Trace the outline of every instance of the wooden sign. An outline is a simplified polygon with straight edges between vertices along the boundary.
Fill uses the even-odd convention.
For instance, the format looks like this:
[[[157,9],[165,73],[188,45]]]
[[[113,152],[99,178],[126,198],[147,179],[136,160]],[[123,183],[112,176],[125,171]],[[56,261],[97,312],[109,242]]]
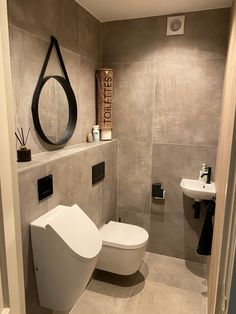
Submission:
[[[101,130],[111,130],[112,128],[112,113],[113,91],[113,69],[102,68],[102,69],[97,70],[96,74],[97,82],[97,121],[99,125]]]

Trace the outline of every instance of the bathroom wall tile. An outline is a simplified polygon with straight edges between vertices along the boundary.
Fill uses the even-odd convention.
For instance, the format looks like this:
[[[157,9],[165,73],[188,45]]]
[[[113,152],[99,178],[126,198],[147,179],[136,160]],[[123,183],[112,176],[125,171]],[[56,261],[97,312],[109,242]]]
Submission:
[[[217,145],[218,129],[223,83],[224,63],[224,59],[210,60],[205,60],[197,59],[190,63],[186,61],[175,62],[165,61],[157,65],[158,70],[156,90],[156,101],[154,113],[153,136],[153,141],[161,143],[195,144],[202,145]],[[184,82],[182,79],[182,72],[186,73]],[[195,82],[198,82],[197,87]]]
[[[70,206],[70,198],[72,182],[72,176],[69,176],[72,174],[71,169],[74,160],[71,156],[66,158],[61,158],[57,160],[48,162],[46,165],[47,175],[53,175],[53,195],[48,201],[48,210],[49,210],[60,204],[63,205]]]
[[[8,5],[9,15],[9,22],[14,25],[48,40],[52,34],[57,38],[60,44],[65,47],[74,51],[79,52],[79,4],[74,1],[60,0],[62,1],[52,0],[49,1],[45,0],[40,1],[32,0],[29,5],[27,0],[10,0]]]
[[[77,82],[79,90],[80,95],[78,103],[79,112],[78,121],[78,136],[82,142],[86,141],[87,135],[92,130],[92,126],[96,123],[96,96],[95,77],[95,73],[97,68],[99,68],[99,65],[83,57],[80,57],[80,61],[79,70],[80,80]]]
[[[192,29],[192,33],[194,38],[196,42],[196,46],[197,54],[200,58],[225,58],[227,53],[228,39],[229,30],[230,14],[230,8],[223,9],[205,11],[201,12],[189,13],[189,21],[191,18]]]
[[[141,212],[136,210],[131,210],[120,208],[119,207],[118,213],[118,217],[121,218],[121,222],[137,225],[145,229],[149,232],[150,222],[150,216],[149,212]]]
[[[167,16],[160,16],[157,21],[158,27],[158,43],[157,60],[176,60],[177,62],[181,60],[192,60],[197,57],[204,58],[225,58],[227,49],[227,40],[229,28],[230,10],[228,9],[221,9],[217,10],[194,12],[184,14],[185,16],[185,34],[181,36],[166,36],[166,30]]]
[[[202,163],[206,163],[212,167],[213,171],[213,180],[214,176],[216,157],[216,148],[208,146],[171,145],[165,144],[153,144],[153,153],[152,176],[152,182],[162,182],[163,186],[166,190],[165,211],[175,211],[183,208],[184,205],[182,192],[179,185],[182,178],[197,179],[199,175],[199,171]]]
[[[31,130],[29,138],[28,144],[32,151],[32,154],[38,153],[52,148],[47,145],[40,140],[35,130],[33,123],[31,109],[33,95],[49,44],[48,42],[43,40],[17,28],[13,27],[10,27],[11,60],[12,64],[14,96],[15,100],[15,113],[16,127],[23,127],[26,131],[29,126]],[[79,86],[78,82],[79,76],[79,69],[80,61],[78,55],[66,49],[61,48],[61,50],[68,73],[78,104],[79,92]],[[55,50],[53,52],[45,75],[53,75],[57,74],[62,75]],[[76,132],[68,145],[77,143],[81,140]]]
[[[113,116],[113,133],[115,138],[124,139],[131,139],[139,142],[144,141],[151,142],[152,136],[152,123],[154,99],[155,77],[155,64],[151,63],[136,63],[134,64],[113,64],[112,66],[115,72],[114,81],[115,90],[114,93]]]
[[[29,226],[31,222],[56,206],[60,204],[70,206],[77,203],[93,221],[98,227],[107,220],[116,215],[116,208],[117,190],[116,185],[117,173],[117,142],[109,142],[104,145],[51,161],[42,166],[37,166],[19,173],[19,179],[20,201],[23,248],[24,269],[26,293],[27,313],[48,314],[52,312],[40,308],[38,301],[37,291],[34,272],[32,252]],[[54,191],[53,195],[42,201],[38,202],[37,185],[37,180],[42,177],[53,173],[53,181]],[[92,186],[92,165],[102,161],[106,160],[106,179],[100,183]],[[61,155],[59,151],[58,157]]]
[[[207,304],[207,298],[198,293],[193,292],[168,286],[162,284],[158,284],[151,281],[146,281],[145,285],[145,289],[141,290],[140,287],[141,283],[137,284],[135,288],[133,289],[132,294],[124,310],[123,314],[132,314],[153,313],[162,314],[160,313],[177,314],[200,314],[205,313]],[[136,293],[138,289],[140,292]]]
[[[101,210],[101,198],[102,188],[101,184],[92,185],[92,167],[93,165],[102,161],[102,157],[100,149],[90,149],[92,150],[85,151],[80,154],[76,154],[72,159],[70,166],[72,166],[68,170],[67,174],[71,181],[70,188],[70,204],[78,204],[85,212],[94,222],[98,227],[102,223],[100,222]]]
[[[102,31],[103,33],[102,39],[103,59],[103,63],[123,62],[146,61],[151,61],[155,60],[156,56],[157,40],[157,18],[151,18],[136,19],[103,23]]]
[[[42,150],[43,152],[44,148],[40,149],[40,143],[36,135],[34,130],[31,111],[32,99],[34,91],[48,47],[49,43],[43,40],[37,38],[29,34],[14,27],[10,27],[10,41],[13,84],[15,107],[15,121],[16,127],[22,127],[25,129],[31,128],[30,137],[29,135],[28,145],[32,150],[33,154]]]
[[[153,158],[152,157],[152,143],[147,142],[143,142],[129,141],[120,140],[119,143],[119,153],[122,157],[123,155],[123,159],[139,159],[144,160]]]
[[[160,111],[163,112],[194,115],[196,117],[203,114],[214,117],[220,115],[220,112],[224,74],[225,58],[215,60],[195,59],[190,62],[186,60],[173,61],[169,60],[160,62],[157,63],[156,84],[156,92],[155,115],[158,115]]]
[[[196,255],[196,251],[204,220],[204,214],[202,210],[201,215],[201,219],[197,220],[193,218],[194,212],[191,206],[185,209],[191,214],[191,217],[186,217],[186,215],[179,212],[178,214],[169,216],[164,214],[162,215],[153,213],[153,208],[151,211],[150,222],[148,251],[154,253],[163,254],[161,255],[176,257],[184,260],[196,262],[201,263],[206,263],[206,258],[197,254]]]
[[[118,153],[118,142],[114,142],[110,145],[105,145],[101,147],[102,155],[102,160],[105,161],[105,178],[102,184],[101,211],[101,224],[105,223],[110,220],[117,218],[117,178],[118,172],[117,174],[118,159],[117,161]]]
[[[119,179],[118,192],[118,206],[119,210],[122,209],[148,213],[150,209],[150,190],[151,182],[150,178],[151,174],[151,146],[147,143],[141,143],[132,142],[120,141],[119,146],[119,158],[118,175]],[[147,154],[143,160],[145,147]]]
[[[119,197],[118,198],[118,206],[119,210],[122,209],[126,209],[135,211],[148,213],[150,209],[150,187],[142,184],[136,184],[132,186],[129,185],[131,184],[126,184],[122,182],[119,182],[118,193]]]
[[[27,313],[33,313],[48,314],[51,312],[47,310],[40,310],[37,292],[33,262],[31,242],[30,233],[30,223],[49,210],[47,209],[48,199],[39,202],[38,199],[37,184],[37,180],[41,177],[47,175],[46,166],[41,166],[19,173],[18,177],[19,181],[19,191],[20,199],[21,219],[22,242],[23,254],[24,278],[26,301]]]
[[[89,58],[98,63],[101,63],[101,33],[102,25],[100,21],[99,21],[87,11],[83,8],[80,5],[79,14],[79,50],[81,55]]]
[[[27,271],[28,259],[28,250],[30,241],[29,238],[29,224],[47,211],[47,204],[48,200],[46,200],[39,202],[38,199],[37,180],[43,176],[47,175],[46,166],[41,166],[19,173],[18,177],[19,181],[19,192],[20,198],[21,218],[22,234],[23,250],[24,264],[25,272],[25,282],[27,287],[27,281],[28,275]]]
[[[182,178],[198,179],[199,171],[201,164],[205,162],[213,167],[213,174],[215,169],[216,147],[180,145],[153,144],[153,157],[152,182],[161,182],[166,191],[166,197],[164,201],[158,201],[152,200],[151,213],[149,250],[153,252],[199,262],[205,262],[205,259],[195,253],[199,238],[202,228],[206,210],[202,207],[201,219],[197,220],[193,218],[194,213],[192,207],[194,201],[184,196],[179,184]]]
[[[148,253],[147,257],[140,271],[142,273],[146,280],[164,284],[170,286],[187,290],[189,291],[201,293],[206,292],[207,287],[206,282],[206,265],[201,263],[191,262],[189,261],[157,254]]]
[[[153,130],[153,143],[172,143],[177,144],[204,145],[208,145],[217,146],[218,142],[219,125],[220,117],[208,116],[204,114],[198,115],[197,117],[188,113],[184,114],[180,113],[175,114],[158,112],[156,113],[155,124]]]
[[[127,159],[123,158],[119,158],[119,179],[121,184],[139,185],[148,186],[149,186],[150,182],[151,166],[151,159],[134,159],[127,157]]]

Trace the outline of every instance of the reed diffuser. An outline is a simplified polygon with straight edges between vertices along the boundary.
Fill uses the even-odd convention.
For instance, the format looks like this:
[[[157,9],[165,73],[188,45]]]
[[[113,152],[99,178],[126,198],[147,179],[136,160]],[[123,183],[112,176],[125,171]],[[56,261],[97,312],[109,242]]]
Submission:
[[[17,128],[17,132],[15,132],[15,135],[18,142],[20,146],[20,149],[17,150],[17,161],[20,162],[26,162],[31,161],[31,150],[26,147],[28,146],[26,146],[29,134],[30,128],[29,128],[27,133],[25,137],[24,133],[23,128],[19,129],[20,128]]]

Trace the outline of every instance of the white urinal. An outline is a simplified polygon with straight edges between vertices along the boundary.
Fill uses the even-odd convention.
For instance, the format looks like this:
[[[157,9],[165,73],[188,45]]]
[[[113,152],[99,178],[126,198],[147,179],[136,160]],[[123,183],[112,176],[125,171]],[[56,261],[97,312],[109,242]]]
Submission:
[[[59,205],[36,220],[31,223],[31,233],[34,263],[39,300],[41,306],[57,311],[67,311],[72,308],[86,287],[95,268],[102,245],[102,241],[100,233],[96,226],[84,212],[76,205],[69,207]]]

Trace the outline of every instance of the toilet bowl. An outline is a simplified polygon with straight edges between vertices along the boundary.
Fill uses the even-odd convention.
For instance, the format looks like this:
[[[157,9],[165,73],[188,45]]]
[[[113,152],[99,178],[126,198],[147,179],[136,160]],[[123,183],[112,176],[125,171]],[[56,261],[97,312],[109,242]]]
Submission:
[[[98,260],[96,267],[98,269],[103,270],[122,275],[129,275],[135,273],[139,268],[143,258],[144,257],[149,236],[146,230],[138,226],[111,221],[104,225],[100,230],[102,238],[102,249],[100,254]]]
[[[36,220],[31,223],[31,233],[34,263],[39,300],[41,306],[57,311],[69,311],[74,305],[86,287],[93,272],[102,246],[101,234],[95,225],[79,206],[75,205],[71,207],[63,206],[59,205]]]

